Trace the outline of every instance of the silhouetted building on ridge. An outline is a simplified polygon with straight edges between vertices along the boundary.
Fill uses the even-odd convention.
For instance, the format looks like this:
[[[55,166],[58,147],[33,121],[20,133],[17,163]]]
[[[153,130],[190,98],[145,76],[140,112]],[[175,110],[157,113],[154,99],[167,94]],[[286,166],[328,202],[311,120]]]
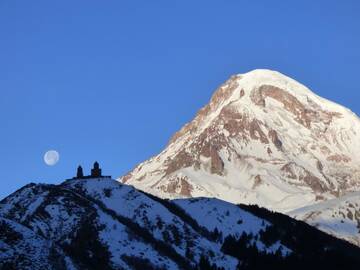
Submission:
[[[102,178],[111,178],[111,176],[104,176],[102,175],[102,171],[98,162],[96,161],[94,164],[92,170],[91,168],[91,173],[90,175],[84,176],[83,170],[82,166],[78,166],[77,171],[76,177],[71,178],[74,179],[81,179]]]
[[[81,178],[84,177],[83,170],[81,166],[79,166],[77,170],[77,178]]]
[[[94,164],[93,169],[91,171],[91,176],[94,177],[101,177],[102,171],[99,166],[99,163],[96,161]]]

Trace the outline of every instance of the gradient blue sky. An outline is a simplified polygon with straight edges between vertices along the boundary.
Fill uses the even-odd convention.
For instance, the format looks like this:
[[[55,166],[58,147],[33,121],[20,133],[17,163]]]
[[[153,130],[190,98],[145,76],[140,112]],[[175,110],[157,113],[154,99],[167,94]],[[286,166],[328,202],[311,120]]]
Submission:
[[[81,162],[87,171],[95,159],[102,164],[105,173],[118,176],[128,171],[138,163],[161,151],[171,135],[194,116],[197,110],[207,103],[215,88],[234,73],[243,73],[256,68],[271,68],[286,74],[305,84],[318,94],[348,107],[359,115],[360,27],[360,1],[288,1],[182,0],[80,1],[66,0],[58,1],[38,0],[30,1],[2,0],[0,6],[0,199],[29,182],[57,183],[75,173],[76,166]],[[48,148],[60,151],[61,159],[57,166],[49,167],[43,163],[43,154]]]

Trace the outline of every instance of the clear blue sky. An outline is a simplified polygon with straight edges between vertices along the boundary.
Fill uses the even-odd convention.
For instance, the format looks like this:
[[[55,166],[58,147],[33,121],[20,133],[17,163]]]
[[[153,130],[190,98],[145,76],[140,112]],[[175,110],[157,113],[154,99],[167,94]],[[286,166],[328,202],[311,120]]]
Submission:
[[[105,173],[118,176],[128,171],[138,163],[161,151],[171,135],[194,116],[197,110],[207,102],[216,87],[234,73],[243,73],[256,68],[271,68],[286,74],[305,84],[318,94],[348,107],[358,114],[360,113],[359,97],[360,45],[360,1],[290,1],[180,0],[78,1],[68,0],[57,1],[39,0],[30,1],[2,0],[0,7],[0,199],[29,182],[57,183],[73,175],[80,162],[87,171],[93,161],[97,160],[102,164]],[[61,155],[61,161],[54,167],[47,167],[42,160],[44,152],[49,149],[57,149]]]

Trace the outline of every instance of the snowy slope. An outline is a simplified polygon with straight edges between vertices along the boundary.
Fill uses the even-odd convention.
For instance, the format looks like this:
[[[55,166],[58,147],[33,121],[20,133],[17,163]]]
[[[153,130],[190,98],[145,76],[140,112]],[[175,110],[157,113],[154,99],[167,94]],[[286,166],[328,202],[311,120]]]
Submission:
[[[26,270],[39,269],[56,269],[60,268],[73,269],[74,267],[73,263],[70,258],[65,255],[59,247],[52,241],[45,238],[26,227],[18,223],[8,219],[0,217],[0,269],[22,269]]]
[[[194,218],[200,225],[205,227],[211,231],[220,230],[224,237],[232,235],[239,237],[244,233],[255,235],[259,235],[263,229],[272,225],[272,224],[245,211],[239,208],[234,208],[232,204],[217,199],[200,198],[176,200],[174,202],[182,208]],[[274,253],[280,249],[284,257],[292,253],[290,249],[283,245],[278,241],[269,246],[267,246],[259,239],[253,242],[260,251],[270,253]]]
[[[178,269],[176,263],[162,255],[148,243],[137,239],[136,233],[132,231],[124,224],[113,218],[113,216],[81,194],[65,188],[61,186],[39,185],[29,185],[11,196],[7,197],[0,207],[0,215],[19,223],[30,228],[35,233],[55,242],[74,261],[77,269],[81,269],[94,267],[95,269],[103,265],[105,269],[109,267],[115,269],[126,269],[128,264],[125,258],[140,257],[152,264],[171,269]],[[43,202],[40,204],[36,204],[36,208],[30,207],[34,202],[39,200]],[[100,259],[91,259],[98,255]],[[38,269],[33,264],[32,269]],[[25,220],[21,217],[27,216]],[[90,244],[85,242],[90,240]]]
[[[115,180],[101,180],[97,181],[79,180],[79,181],[67,183],[64,186],[73,190],[79,189],[87,195],[101,201],[108,209],[112,210],[117,214],[129,219],[150,231],[153,237],[158,240],[164,242],[172,241],[174,250],[180,255],[185,257],[187,253],[191,252],[194,256],[194,260],[198,262],[201,255],[209,253],[213,254],[213,262],[226,269],[233,269],[237,262],[231,258],[224,257],[221,251],[221,243],[216,243],[202,236],[195,230],[191,226],[187,226],[181,218],[167,209],[164,205],[129,186],[123,185],[119,185]],[[105,189],[110,193],[104,194]]]
[[[342,238],[356,245],[360,246],[360,192],[354,192],[341,197],[316,204],[291,211],[292,212],[286,213],[297,219],[302,220],[316,227],[321,230],[340,238]]]
[[[206,226],[191,217],[196,215],[196,209],[187,213],[174,203],[165,201],[145,194],[131,187],[107,178],[100,179],[69,180],[60,185],[29,184],[3,200],[0,205],[0,217],[9,223],[15,225],[29,234],[26,238],[35,238],[27,243],[34,250],[48,249],[51,243],[62,256],[58,256],[59,264],[66,264],[73,265],[69,269],[80,269],[104,265],[112,269],[131,268],[135,262],[166,269],[187,269],[198,264],[202,256],[208,257],[209,262],[225,269],[235,269],[238,262],[235,258],[225,255],[221,250],[223,238],[230,234],[239,236],[244,232],[259,233],[260,229],[265,231],[271,224],[257,218],[233,205],[216,200],[208,203],[214,206],[219,205],[219,209],[226,210],[233,218],[237,217],[245,219],[243,224],[234,224],[230,221],[231,227],[223,229],[219,226],[220,238],[213,232],[213,228]],[[281,249],[284,256],[290,255],[291,250],[280,243],[268,247],[260,240],[256,240],[259,250],[271,254]],[[2,254],[3,258],[13,262],[13,253],[17,251],[0,238],[0,242],[6,252]],[[28,256],[38,257],[39,265],[45,266],[49,256],[48,251]],[[30,269],[43,269],[35,263],[30,265]],[[257,227],[245,226],[248,222]],[[48,269],[57,269],[49,265]],[[226,223],[226,217],[222,222]]]
[[[201,269],[236,269],[239,264],[244,263],[248,257],[240,257],[248,253],[264,261],[268,260],[278,265],[282,263],[293,263],[312,254],[321,254],[325,259],[329,256],[322,247],[327,246],[337,253],[334,258],[340,261],[350,263],[360,256],[360,250],[348,244],[292,219],[288,218],[279,225],[276,214],[267,211],[265,217],[258,216],[258,209],[244,208],[221,200],[208,198],[184,199],[172,201],[160,199],[108,178],[68,180],[59,185],[31,184],[25,186],[0,202],[0,269]],[[287,240],[290,233],[293,241]],[[319,247],[311,243],[322,243]],[[308,263],[313,261],[310,257]]]

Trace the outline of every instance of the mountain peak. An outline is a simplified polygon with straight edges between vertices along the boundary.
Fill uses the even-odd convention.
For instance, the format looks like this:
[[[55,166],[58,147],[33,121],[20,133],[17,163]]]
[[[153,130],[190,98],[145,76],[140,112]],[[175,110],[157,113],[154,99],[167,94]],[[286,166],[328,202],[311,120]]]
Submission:
[[[256,77],[258,81],[260,81],[264,79],[280,80],[283,79],[287,80],[292,79],[285,75],[275,70],[265,69],[255,69],[244,73],[240,73],[235,75],[241,78],[250,78],[255,79]]]
[[[284,90],[294,95],[298,98],[303,99],[307,97],[316,98],[320,98],[311,91],[311,90],[295,80],[277,71],[266,69],[256,69],[246,73],[240,74],[233,76],[236,80],[239,85],[239,88],[244,89],[245,93],[249,91],[249,93],[255,89],[265,85],[270,85]]]
[[[286,111],[299,123],[309,128],[313,122],[328,122],[329,118],[338,117],[342,117],[343,112],[348,115],[349,111],[341,106],[318,96],[305,86],[281,73],[276,71],[265,69],[256,69],[246,73],[233,75],[215,91],[208,104],[199,110],[197,114],[193,120],[187,124],[171,138],[169,145],[185,135],[200,133],[222,114],[228,112],[233,113],[236,111],[247,116],[259,118],[263,118],[264,111],[271,118],[274,113]]]
[[[262,69],[258,69],[242,74],[234,75],[218,88],[207,105],[200,109],[195,118],[178,131],[171,139],[167,147],[158,155],[139,165],[128,174],[120,178],[121,181],[161,197],[215,197],[235,203],[254,203],[284,212],[311,204],[316,201],[334,198],[343,193],[360,189],[360,153],[360,122],[358,117],[339,105],[318,96],[305,86],[294,80],[276,71]]]

